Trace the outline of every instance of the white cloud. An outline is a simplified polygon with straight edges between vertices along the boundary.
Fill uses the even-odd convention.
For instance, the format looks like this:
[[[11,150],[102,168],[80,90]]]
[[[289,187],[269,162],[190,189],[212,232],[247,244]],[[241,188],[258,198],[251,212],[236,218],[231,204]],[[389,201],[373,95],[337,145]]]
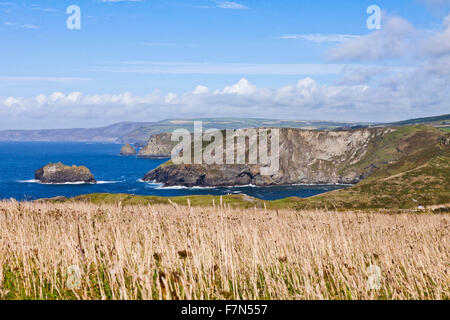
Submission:
[[[206,94],[209,92],[209,88],[205,86],[201,85],[198,85],[193,92],[193,94],[197,95]]]
[[[67,97],[67,101],[73,103],[77,103],[81,101],[82,97],[83,96],[81,92],[71,92]]]
[[[243,4],[232,1],[225,1],[211,0],[209,1],[215,4],[213,5],[195,5],[194,7],[202,9],[206,9],[217,8],[223,9],[242,10],[248,10],[249,8]]]
[[[328,55],[331,61],[378,61],[386,59],[405,58],[410,52],[411,44],[416,41],[419,34],[415,28],[405,19],[398,17],[390,17],[385,15],[384,24],[381,30],[375,31],[365,36],[356,39],[352,41],[348,41],[329,50]]]
[[[434,35],[429,39],[424,42],[423,46],[423,51],[431,55],[436,56],[441,56],[445,55],[450,54],[450,14],[444,19],[443,26],[443,30]]]
[[[340,34],[293,34],[289,35],[285,35],[281,36],[281,39],[289,39],[302,40],[317,43],[341,43],[360,38],[361,36],[360,35]]]
[[[240,81],[232,86],[226,86],[222,92],[222,93],[229,94],[248,95],[253,94],[256,90],[256,86],[252,85],[247,79],[241,79]]]
[[[11,127],[16,122],[28,121],[36,126],[58,127],[90,126],[128,120],[133,121],[154,121],[175,116],[184,118],[229,116],[242,117],[275,118],[370,121],[388,121],[448,112],[448,102],[450,98],[450,91],[447,87],[450,76],[450,59],[448,59],[448,73],[437,76],[434,69],[424,69],[393,74],[371,85],[363,84],[349,85],[345,84],[331,85],[321,85],[311,78],[300,79],[296,84],[273,88],[259,88],[244,78],[235,83],[216,90],[199,85],[189,92],[165,94],[158,90],[143,96],[137,96],[127,92],[120,94],[103,94],[85,95],[79,92],[65,93],[59,92],[38,95],[34,98],[8,97],[0,100],[0,125]]]
[[[46,95],[42,94],[39,94],[36,98],[36,102],[40,105],[47,103],[48,100]]]
[[[337,83],[338,85],[363,84],[371,82],[375,85],[372,89],[380,94],[374,100],[378,104],[386,104],[390,98],[391,103],[405,104],[419,108],[421,103],[424,111],[439,105],[440,113],[448,113],[448,103],[450,96],[450,15],[444,19],[441,31],[420,30],[416,29],[408,22],[401,18],[394,18],[388,17],[387,22],[382,30],[376,31],[365,37],[338,46],[330,50],[330,58],[339,61],[377,61],[385,63],[389,63],[391,59],[397,59],[402,62],[412,63],[413,67],[402,68],[368,67],[355,66],[344,69],[343,76]]]
[[[218,1],[216,5],[218,8],[225,9],[244,10],[248,9],[248,7],[242,4],[230,1]]]
[[[49,98],[51,102],[66,101],[67,101],[66,98],[65,94],[60,92],[55,92],[51,94]]]
[[[13,22],[6,22],[3,24],[9,26],[14,27],[26,29],[38,29],[41,27],[31,24],[21,24]]]
[[[12,107],[12,106],[21,104],[23,102],[19,99],[14,97],[8,97],[8,98],[4,100],[3,104],[8,107]]]
[[[337,82],[338,85],[356,85],[365,84],[369,82],[374,78],[380,74],[389,72],[391,68],[387,68],[376,66],[353,66],[349,65],[342,71],[342,76]],[[394,71],[398,68],[394,68],[393,72]]]

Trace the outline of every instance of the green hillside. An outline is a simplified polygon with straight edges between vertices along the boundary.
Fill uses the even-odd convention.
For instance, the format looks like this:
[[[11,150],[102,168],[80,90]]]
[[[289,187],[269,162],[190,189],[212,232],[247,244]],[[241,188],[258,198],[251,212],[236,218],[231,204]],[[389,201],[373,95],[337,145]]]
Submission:
[[[434,128],[422,126],[400,128],[374,144],[364,158],[358,165],[366,165],[370,163],[378,163],[372,174],[366,179],[351,188],[339,190],[311,198],[299,205],[299,207],[310,208],[319,207],[356,208],[360,209],[373,208],[416,208],[420,206],[426,206],[442,204],[450,204],[450,146],[447,139],[443,138],[445,134]]]

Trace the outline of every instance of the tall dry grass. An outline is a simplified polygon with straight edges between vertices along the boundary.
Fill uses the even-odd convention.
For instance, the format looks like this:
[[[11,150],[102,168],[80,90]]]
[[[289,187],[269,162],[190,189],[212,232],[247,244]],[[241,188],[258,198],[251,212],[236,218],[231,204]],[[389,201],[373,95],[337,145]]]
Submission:
[[[219,205],[215,208],[195,208],[159,205],[135,207],[103,206],[79,203],[54,204],[44,203],[21,203],[13,202],[0,202],[0,298],[9,299],[448,299],[450,294],[449,281],[449,215],[389,215],[353,213],[272,211],[258,210],[232,210]],[[372,265],[381,268],[381,288],[368,287],[368,279],[373,269]]]

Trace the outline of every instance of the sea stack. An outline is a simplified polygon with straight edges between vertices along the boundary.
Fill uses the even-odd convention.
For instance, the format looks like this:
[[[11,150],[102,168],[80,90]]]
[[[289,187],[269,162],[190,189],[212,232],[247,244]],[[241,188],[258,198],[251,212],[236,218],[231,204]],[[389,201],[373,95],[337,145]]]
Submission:
[[[135,149],[128,143],[129,144],[124,145],[121,150],[120,153],[120,155],[127,156],[133,156],[137,153]]]
[[[82,182],[85,183],[97,183],[93,175],[87,167],[83,166],[75,166],[70,167],[61,163],[50,163],[45,166],[35,171],[35,179],[42,183],[49,184],[74,183]]]
[[[171,133],[163,133],[157,134],[151,136],[146,145],[139,151],[138,156],[140,158],[158,159],[162,159],[171,158],[171,154],[172,150],[178,142],[171,141],[172,135]]]

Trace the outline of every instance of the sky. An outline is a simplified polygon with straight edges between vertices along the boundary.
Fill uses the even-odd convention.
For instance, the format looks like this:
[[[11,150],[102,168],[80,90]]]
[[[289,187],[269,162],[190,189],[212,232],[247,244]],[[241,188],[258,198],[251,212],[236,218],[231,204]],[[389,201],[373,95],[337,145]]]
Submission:
[[[450,0],[314,0],[235,0],[92,0],[24,1],[0,0],[0,130],[93,127],[124,121],[156,121],[164,119],[211,117],[243,117],[285,119],[383,122],[450,113]],[[68,7],[75,5],[80,9],[80,28],[73,28],[73,11],[67,12]],[[380,8],[380,28],[373,28],[375,13],[367,8],[374,5]]]

